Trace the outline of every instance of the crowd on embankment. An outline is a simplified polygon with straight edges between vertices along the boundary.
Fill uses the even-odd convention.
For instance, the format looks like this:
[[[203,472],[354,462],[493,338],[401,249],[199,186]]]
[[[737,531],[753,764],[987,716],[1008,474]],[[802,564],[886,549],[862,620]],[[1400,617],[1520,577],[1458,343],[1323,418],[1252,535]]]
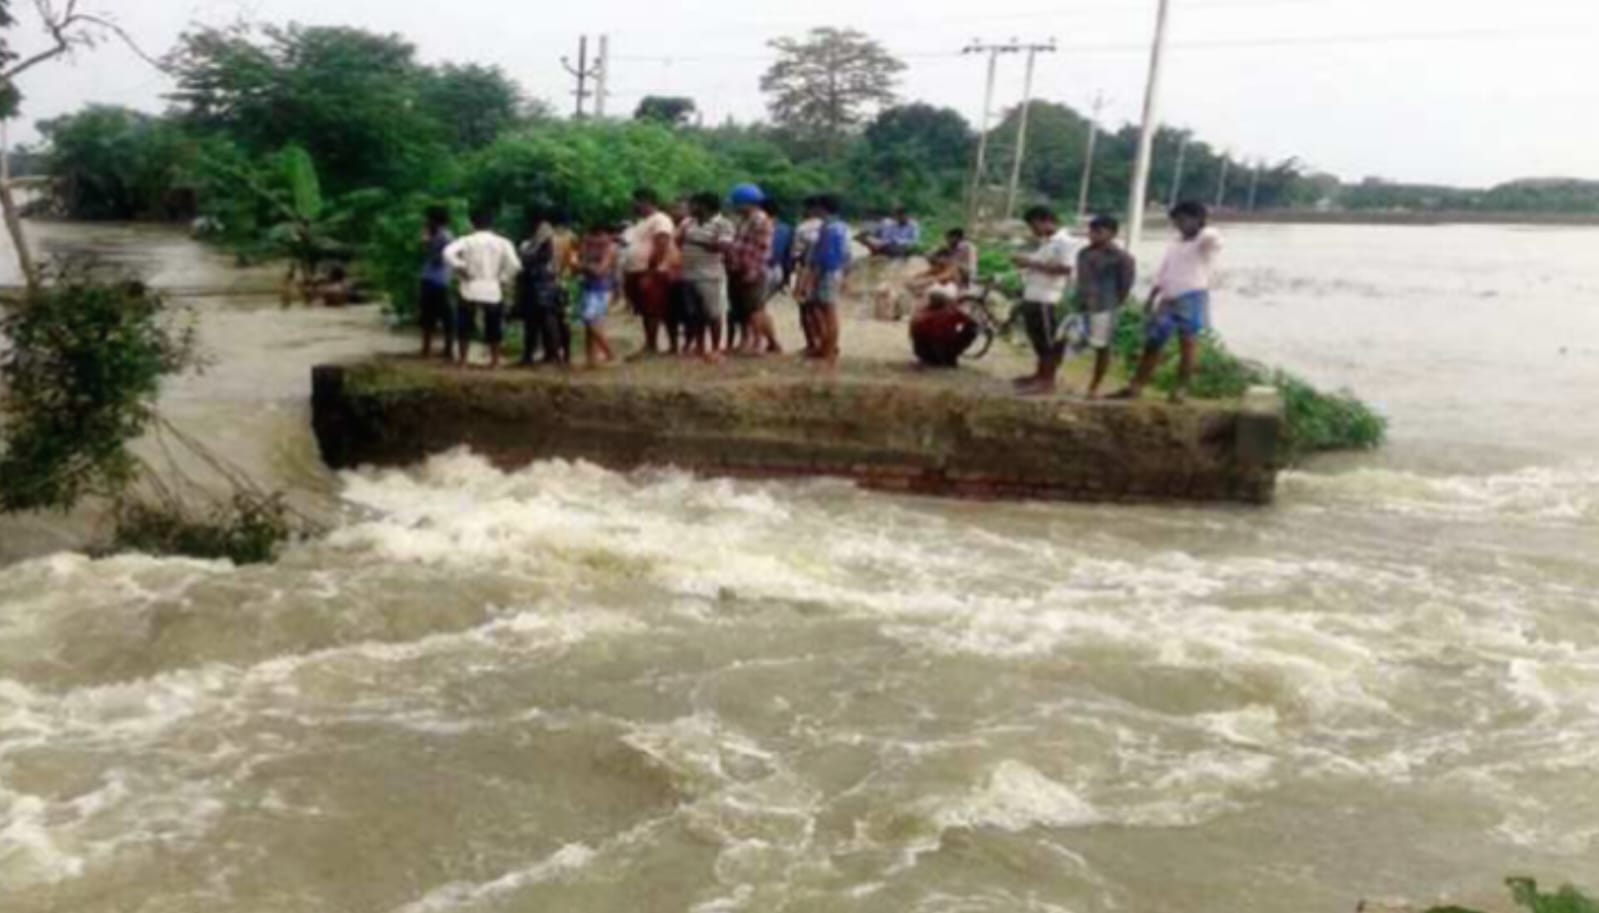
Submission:
[[[517,243],[495,232],[492,210],[473,212],[471,232],[456,238],[444,207],[430,208],[421,240],[420,316],[423,358],[433,357],[440,341],[442,357],[461,367],[469,363],[474,340],[484,343],[490,369],[504,365],[508,322],[522,324],[520,366],[569,366],[576,360],[574,322],[581,327],[581,363],[595,369],[618,360],[607,326],[623,310],[642,322],[643,347],[636,357],[686,356],[714,363],[728,356],[757,358],[784,354],[773,305],[785,294],[795,302],[803,356],[825,367],[837,365],[842,349],[842,307],[859,255],[903,261],[925,252],[920,224],[902,207],[865,232],[852,232],[836,194],[809,196],[796,226],[756,184],[739,184],[726,197],[707,191],[668,203],[647,187],[632,193],[633,221],[617,224],[600,221],[576,228],[559,212],[535,211],[527,236]],[[1138,265],[1118,240],[1119,224],[1109,216],[1094,216],[1080,240],[1048,206],[1036,206],[1024,218],[1036,246],[1009,258],[1023,281],[1018,313],[1036,358],[1035,371],[1014,383],[1022,395],[1053,394],[1063,362],[1079,352],[1094,353],[1093,378],[1085,394],[1097,399],[1110,370],[1113,337],[1134,290]],[[1175,399],[1182,399],[1193,372],[1199,339],[1209,327],[1212,272],[1222,243],[1202,204],[1184,202],[1170,212],[1176,235],[1155,277],[1145,309],[1143,358],[1128,385],[1112,397],[1139,398],[1173,339],[1179,344],[1180,364]],[[912,352],[923,366],[952,368],[995,320],[987,305],[992,284],[980,281],[977,244],[957,227],[927,254],[928,267],[905,284],[917,302],[909,321]]]

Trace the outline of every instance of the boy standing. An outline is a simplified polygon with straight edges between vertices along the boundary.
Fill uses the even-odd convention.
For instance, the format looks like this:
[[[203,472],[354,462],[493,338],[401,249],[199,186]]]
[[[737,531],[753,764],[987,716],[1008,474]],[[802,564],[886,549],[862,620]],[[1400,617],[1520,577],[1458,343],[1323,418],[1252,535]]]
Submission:
[[[484,340],[490,352],[490,368],[499,368],[502,356],[505,318],[504,285],[516,279],[521,270],[520,256],[511,241],[492,231],[493,217],[490,211],[481,209],[472,214],[474,233],[449,245],[444,252],[444,260],[461,278],[461,296],[457,334],[459,363],[464,366],[468,362],[471,341],[476,331],[476,314],[481,310],[484,316]]]
[[[1024,220],[1041,245],[1033,254],[1016,255],[1012,260],[1025,274],[1024,298],[1022,308],[1026,329],[1037,358],[1037,365],[1034,375],[1017,379],[1016,385],[1021,392],[1030,395],[1044,395],[1054,392],[1058,372],[1066,350],[1066,342],[1059,332],[1062,316],[1061,307],[1076,261],[1077,245],[1067,230],[1061,227],[1056,213],[1047,207],[1037,206],[1027,210]]]
[[[602,359],[607,362],[614,361],[615,356],[605,332],[605,323],[614,291],[617,255],[615,241],[609,229],[603,224],[597,223],[590,226],[581,243],[578,259],[580,291],[579,311],[585,328],[585,364],[590,369],[596,368]]]
[[[734,238],[736,228],[721,212],[720,198],[714,193],[699,193],[690,200],[690,216],[680,228],[683,278],[689,305],[689,333],[686,343],[687,349],[708,359],[715,359],[721,347],[723,322],[727,307],[727,273],[723,254]]]
[[[420,279],[420,321],[422,332],[422,345],[421,356],[425,359],[432,356],[434,335],[441,327],[444,335],[443,357],[448,361],[454,359],[455,337],[455,322],[450,305],[450,268],[444,258],[444,252],[455,240],[448,227],[450,214],[443,206],[433,206],[426,209],[426,222],[421,241],[424,261]]]
[[[1136,264],[1133,257],[1116,243],[1120,223],[1112,216],[1098,215],[1089,224],[1089,245],[1078,254],[1075,304],[1084,321],[1088,346],[1095,352],[1095,364],[1087,398],[1096,399],[1111,362],[1111,350],[1121,309],[1131,293],[1136,277]]]
[[[840,353],[841,320],[838,310],[846,273],[851,261],[851,239],[848,226],[840,216],[840,203],[836,196],[825,194],[814,198],[814,211],[823,221],[817,238],[810,250],[805,273],[805,290],[801,297],[809,314],[808,322],[816,336],[816,357],[836,366]]]
[[[1208,225],[1208,211],[1203,204],[1189,201],[1180,203],[1170,211],[1170,218],[1179,235],[1169,248],[1155,281],[1146,309],[1149,316],[1144,354],[1134,378],[1127,388],[1115,396],[1120,399],[1138,399],[1153,377],[1166,346],[1174,334],[1179,338],[1180,356],[1178,382],[1170,397],[1173,403],[1184,403],[1191,381],[1201,335],[1210,328],[1210,291],[1215,260],[1221,249],[1221,235]]]

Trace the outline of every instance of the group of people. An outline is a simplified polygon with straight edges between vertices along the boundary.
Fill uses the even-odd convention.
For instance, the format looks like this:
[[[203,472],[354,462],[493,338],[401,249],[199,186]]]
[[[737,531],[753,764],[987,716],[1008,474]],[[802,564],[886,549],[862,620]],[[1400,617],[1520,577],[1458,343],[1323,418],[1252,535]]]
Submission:
[[[456,240],[441,207],[427,212],[421,296],[422,354],[429,357],[442,330],[445,356],[466,363],[473,338],[482,335],[492,368],[501,365],[507,318],[521,319],[525,328],[521,364],[568,364],[573,360],[569,289],[576,288],[586,365],[594,368],[617,358],[606,329],[609,314],[622,302],[643,321],[643,355],[681,354],[715,361],[728,354],[759,356],[783,352],[769,304],[783,290],[797,301],[805,356],[835,365],[840,354],[840,304],[855,242],[875,256],[906,258],[919,251],[921,227],[901,208],[871,231],[852,237],[835,196],[821,194],[805,200],[805,221],[789,227],[760,187],[741,183],[726,198],[705,191],[666,207],[647,187],[632,194],[634,221],[619,227],[598,222],[577,236],[558,214],[539,214],[520,246],[494,232],[489,211],[473,213],[473,233]],[[1050,208],[1039,205],[1024,215],[1037,246],[1012,258],[1024,281],[1020,314],[1036,358],[1035,370],[1015,383],[1028,396],[1054,393],[1065,358],[1078,349],[1095,353],[1088,397],[1098,399],[1111,364],[1113,343],[1138,274],[1134,258],[1118,243],[1119,223],[1107,215],[1089,221],[1087,244],[1080,243]],[[1170,212],[1177,234],[1161,265],[1147,303],[1143,357],[1129,385],[1112,397],[1136,400],[1149,385],[1172,339],[1180,344],[1179,382],[1173,399],[1183,399],[1194,371],[1199,338],[1209,327],[1211,273],[1221,245],[1203,204],[1184,202]],[[954,229],[912,286],[924,302],[909,324],[913,350],[925,366],[953,367],[980,332],[972,311],[984,295],[976,291],[979,252],[962,230]],[[451,282],[459,283],[459,304],[451,309]],[[505,289],[515,288],[513,312]]]
[[[836,197],[821,194],[805,201],[806,219],[797,229],[778,220],[773,202],[754,184],[741,184],[727,197],[728,214],[718,193],[702,192],[665,208],[655,192],[643,187],[632,194],[634,221],[621,227],[598,222],[578,236],[559,214],[536,214],[530,234],[519,246],[493,231],[493,215],[488,209],[472,214],[473,233],[458,239],[450,234],[446,210],[430,209],[424,231],[421,294],[422,355],[431,358],[436,338],[442,333],[445,357],[466,363],[473,339],[482,336],[493,368],[502,365],[507,318],[524,322],[523,364],[572,362],[571,289],[576,289],[577,314],[584,328],[584,363],[593,368],[617,359],[605,326],[612,310],[623,303],[643,321],[645,355],[683,353],[714,361],[729,353],[756,356],[783,352],[768,304],[779,292],[790,290],[798,302],[806,356],[835,364],[839,353],[840,320],[837,308],[851,257],[851,239]],[[452,313],[450,287],[459,284],[459,301]]]

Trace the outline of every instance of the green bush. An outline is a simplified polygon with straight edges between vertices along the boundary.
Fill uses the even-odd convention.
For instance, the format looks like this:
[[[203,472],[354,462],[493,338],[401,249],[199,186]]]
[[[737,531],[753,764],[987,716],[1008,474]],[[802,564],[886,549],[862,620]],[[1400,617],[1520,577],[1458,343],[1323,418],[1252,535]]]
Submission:
[[[0,510],[68,509],[88,494],[114,495],[132,476],[137,464],[126,447],[149,426],[162,378],[181,370],[193,360],[194,344],[193,326],[173,326],[163,299],[136,282],[98,282],[84,266],[58,274],[44,292],[15,304],[0,320],[0,336],[10,341],[0,363]]]
[[[201,516],[194,516],[191,511],[169,504],[156,505],[140,501],[125,502],[118,507],[113,545],[116,551],[131,551],[154,555],[179,555],[210,560],[228,560],[239,565],[266,563],[274,560],[281,545],[297,535],[295,522],[280,496],[260,497],[240,492],[228,503],[215,506]]]
[[[1553,893],[1540,892],[1536,880],[1529,878],[1508,878],[1506,883],[1516,904],[1530,913],[1599,913],[1599,903],[1588,897],[1572,885],[1567,885]],[[1427,913],[1476,913],[1476,911],[1451,906],[1431,908]]]
[[[1386,440],[1387,420],[1348,391],[1324,392],[1291,372],[1241,358],[1230,351],[1216,333],[1205,334],[1189,392],[1201,399],[1227,399],[1241,397],[1252,385],[1275,386],[1284,398],[1287,451],[1291,459],[1324,451],[1374,449]],[[1115,346],[1130,372],[1135,368],[1143,353],[1145,318],[1137,307],[1123,310]],[[1176,358],[1168,358],[1154,378],[1156,388],[1167,393],[1175,388],[1177,379]]]

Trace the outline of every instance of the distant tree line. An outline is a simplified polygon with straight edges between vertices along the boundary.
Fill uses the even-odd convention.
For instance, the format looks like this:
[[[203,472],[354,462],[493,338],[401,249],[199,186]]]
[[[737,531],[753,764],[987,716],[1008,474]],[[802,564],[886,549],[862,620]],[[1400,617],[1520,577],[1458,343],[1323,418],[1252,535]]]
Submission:
[[[771,43],[779,57],[760,81],[771,106],[769,123],[702,126],[692,98],[661,96],[643,98],[630,122],[560,121],[498,68],[469,64],[425,65],[404,38],[350,28],[293,26],[200,28],[184,35],[162,63],[175,80],[168,110],[159,116],[99,105],[41,124],[45,160],[61,213],[86,220],[196,217],[243,253],[275,254],[311,262],[321,255],[348,257],[393,291],[404,309],[420,210],[431,203],[499,206],[512,232],[536,209],[563,211],[576,221],[615,220],[626,214],[629,190],[644,183],[668,195],[720,188],[751,179],[790,206],[818,188],[839,191],[857,217],[902,204],[932,220],[959,220],[979,135],[957,110],[899,99],[895,84],[905,66],[864,33],[826,28]],[[1599,213],[1599,184],[1576,181],[1520,181],[1483,191],[1366,181],[1349,186],[1293,160],[1248,166],[1191,133],[1163,128],[1156,137],[1151,199],[1192,198],[1226,207]],[[1029,145],[1021,178],[1023,199],[1075,207],[1091,122],[1069,105],[1039,100],[1030,107]],[[1088,199],[1090,208],[1114,211],[1124,204],[1137,138],[1135,127],[1102,127]],[[1007,111],[990,135],[992,171],[980,183],[995,189],[1007,178],[1020,108]],[[310,179],[316,188],[314,213],[304,206]]]

